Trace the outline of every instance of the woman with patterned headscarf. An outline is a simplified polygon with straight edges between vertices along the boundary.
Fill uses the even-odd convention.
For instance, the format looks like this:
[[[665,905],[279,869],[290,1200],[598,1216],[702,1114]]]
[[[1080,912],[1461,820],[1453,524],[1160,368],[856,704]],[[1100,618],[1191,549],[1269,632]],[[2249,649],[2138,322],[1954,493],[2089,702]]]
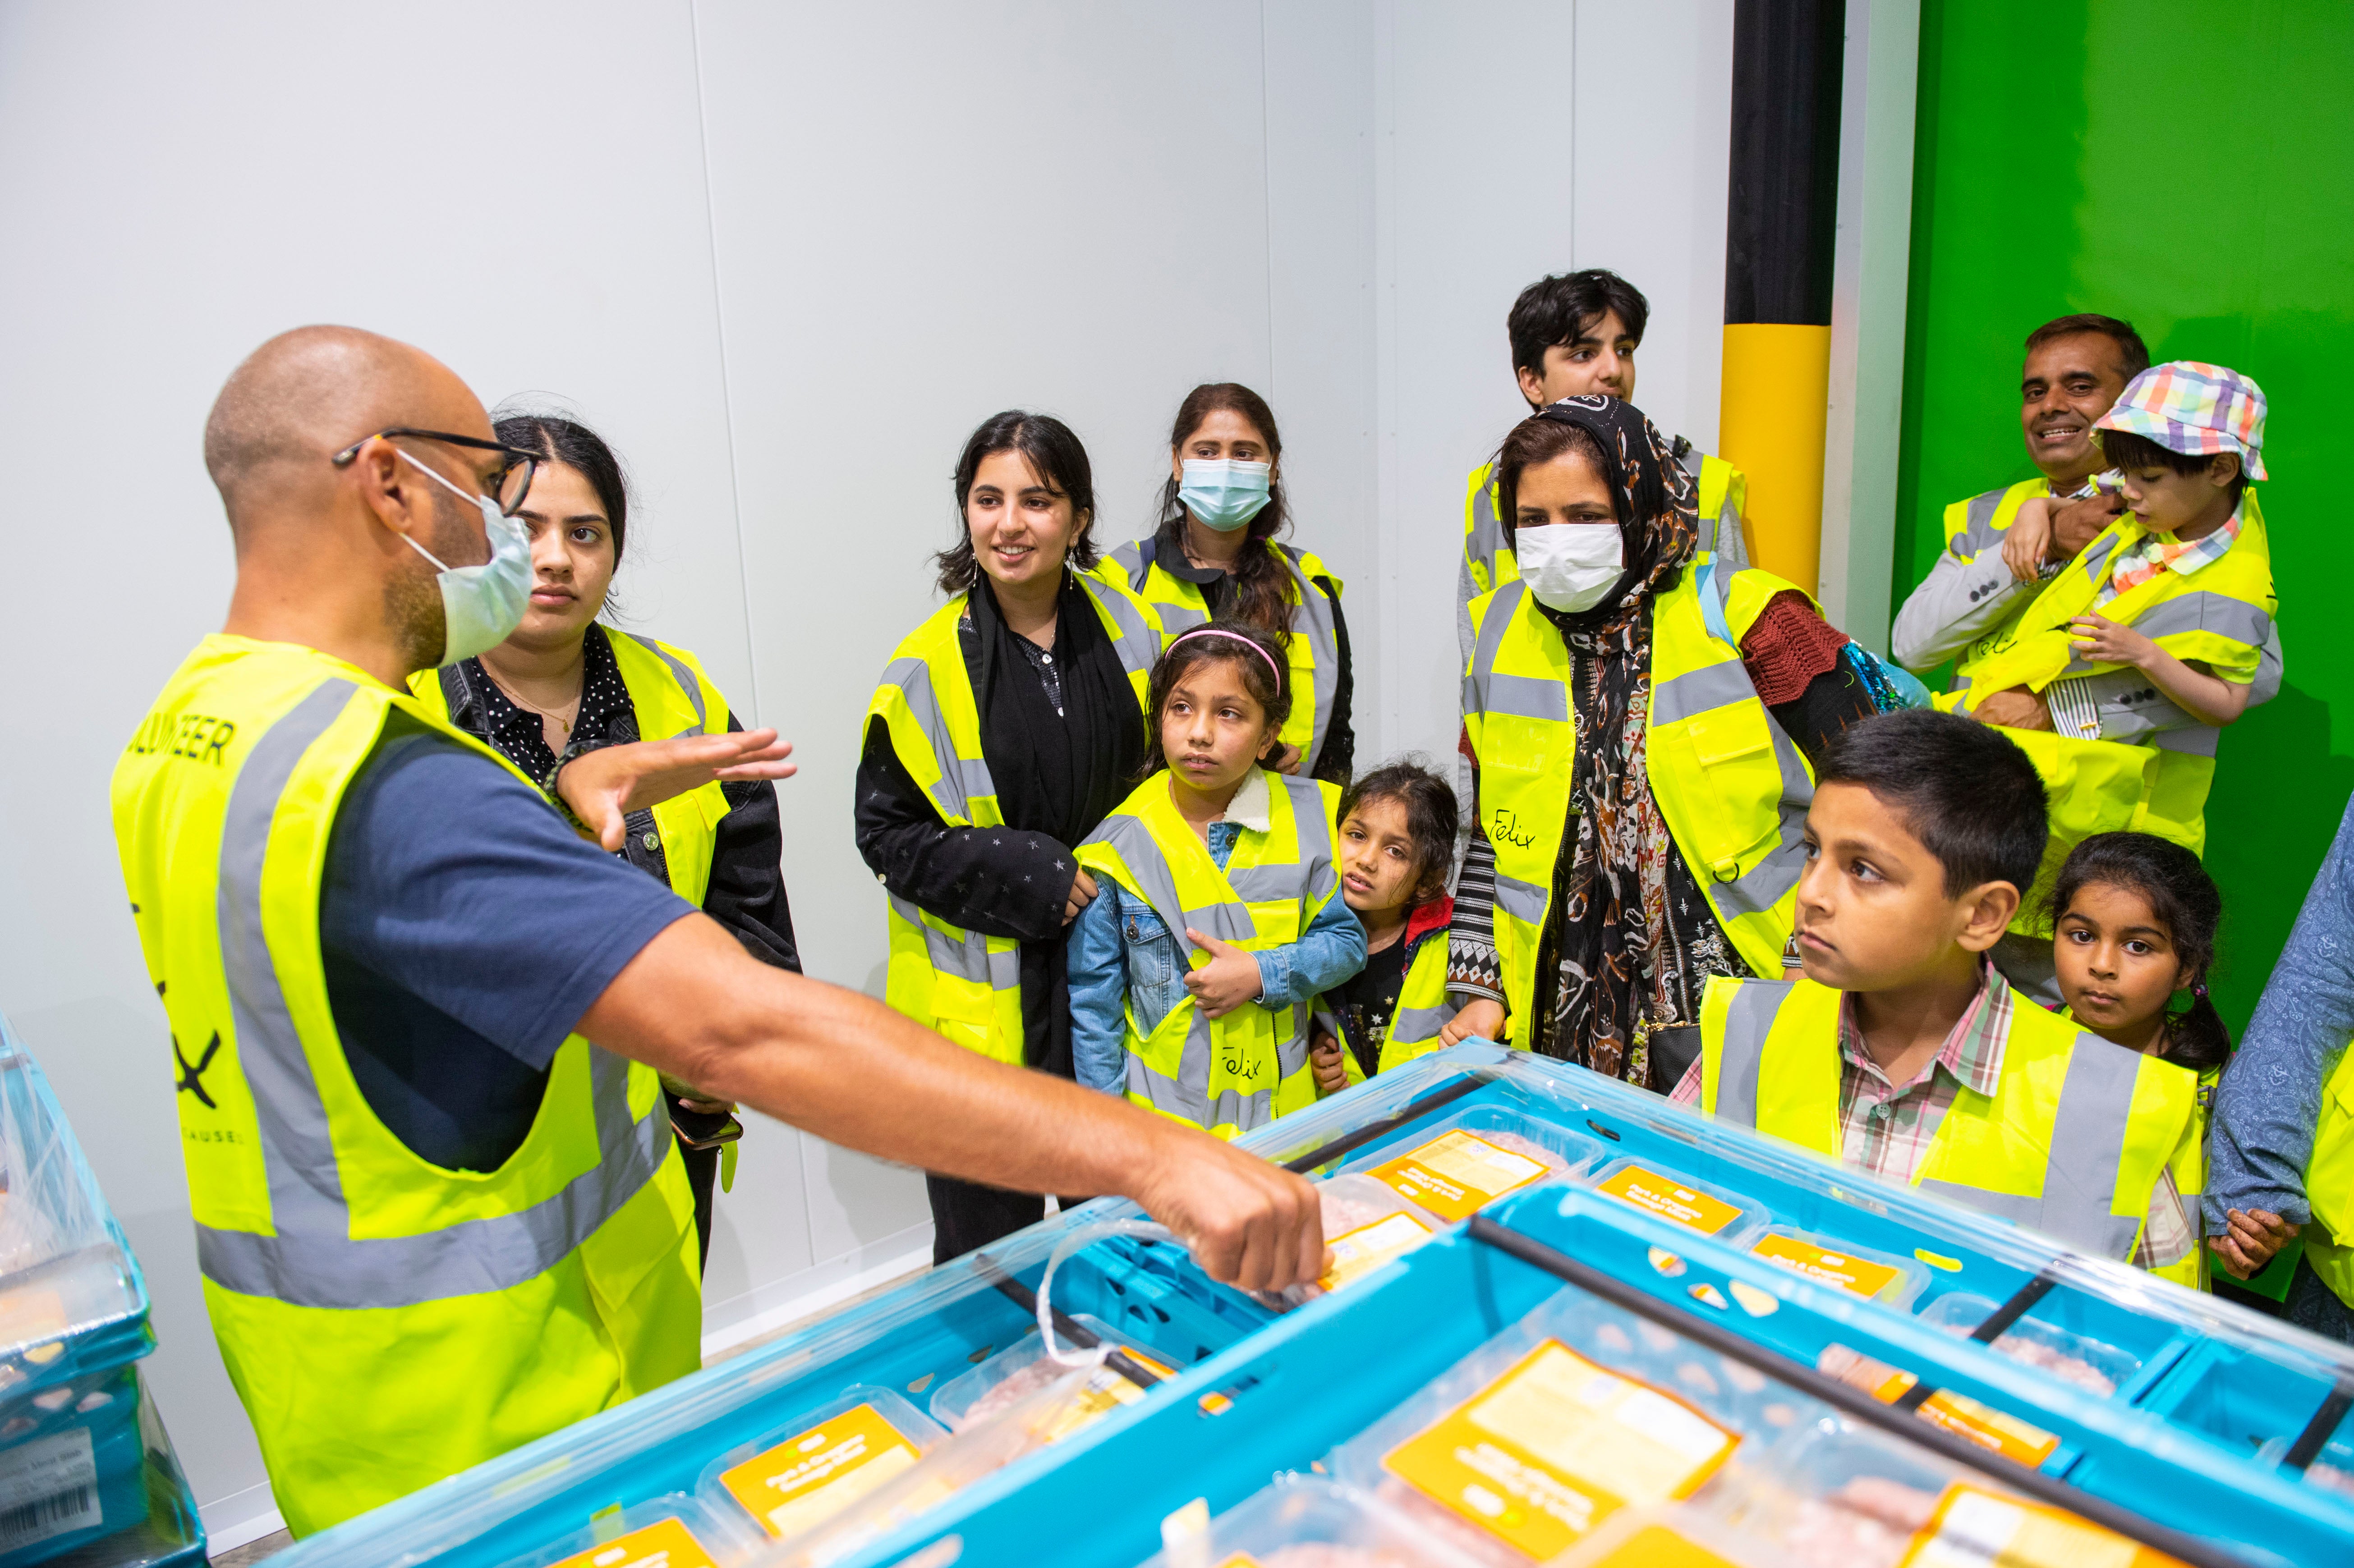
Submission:
[[[1443,1037],[1488,1036],[1666,1093],[1692,1054],[1702,997],[1709,976],[1781,976],[1805,850],[1801,837],[1812,788],[1807,756],[1828,736],[1879,710],[1877,671],[1795,586],[1757,569],[1723,569],[1700,550],[1692,481],[1644,414],[1617,398],[1585,396],[1557,401],[1513,429],[1497,455],[1498,515],[1512,533],[1519,576],[1471,603],[1475,643],[1463,690],[1463,748],[1473,770],[1476,820],[1450,932],[1449,993],[1463,1005]]]

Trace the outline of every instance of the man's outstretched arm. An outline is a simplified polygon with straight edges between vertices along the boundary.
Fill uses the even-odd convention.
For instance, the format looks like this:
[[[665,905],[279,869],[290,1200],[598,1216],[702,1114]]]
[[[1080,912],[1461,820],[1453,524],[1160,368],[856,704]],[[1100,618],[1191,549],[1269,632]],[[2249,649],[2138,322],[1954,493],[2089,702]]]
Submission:
[[[1211,1277],[1251,1289],[1276,1289],[1316,1277],[1325,1256],[1318,1198],[1310,1183],[1216,1139],[1057,1078],[987,1061],[865,996],[758,963],[718,924],[698,914],[682,917],[646,945],[619,973],[580,1020],[579,1032],[599,1044],[848,1148],[955,1177],[1031,1192],[1116,1193],[1132,1198],[1182,1237]]]

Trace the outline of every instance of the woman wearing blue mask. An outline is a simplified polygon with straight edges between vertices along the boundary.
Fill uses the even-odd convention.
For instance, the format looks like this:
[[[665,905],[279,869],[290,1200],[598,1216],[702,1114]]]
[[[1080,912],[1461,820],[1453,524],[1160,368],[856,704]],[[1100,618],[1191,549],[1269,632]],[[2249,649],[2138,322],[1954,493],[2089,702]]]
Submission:
[[[1340,580],[1313,553],[1276,541],[1290,522],[1280,473],[1281,440],[1270,408],[1258,395],[1237,383],[1196,387],[1181,404],[1172,429],[1171,477],[1162,492],[1161,521],[1155,534],[1110,552],[1098,573],[1141,596],[1159,611],[1166,641],[1217,618],[1245,620],[1267,632],[1285,651],[1295,701],[1271,763],[1282,771],[1345,785],[1352,776],[1354,739],[1350,719],[1353,683]]]
[[[529,535],[528,599],[513,634],[477,655],[411,677],[413,694],[544,785],[567,757],[605,745],[740,728],[722,694],[690,652],[599,624],[627,536],[629,489],[619,459],[596,433],[567,418],[528,416],[499,418],[494,429],[502,445],[542,455],[529,493],[516,520]],[[780,866],[781,831],[775,787],[764,779],[712,782],[626,817],[623,857],[717,920],[757,959],[800,970]],[[731,1105],[704,1100],[688,1086],[665,1080],[671,1115],[695,1197],[700,1247],[708,1258],[715,1184],[724,1147],[742,1135]]]

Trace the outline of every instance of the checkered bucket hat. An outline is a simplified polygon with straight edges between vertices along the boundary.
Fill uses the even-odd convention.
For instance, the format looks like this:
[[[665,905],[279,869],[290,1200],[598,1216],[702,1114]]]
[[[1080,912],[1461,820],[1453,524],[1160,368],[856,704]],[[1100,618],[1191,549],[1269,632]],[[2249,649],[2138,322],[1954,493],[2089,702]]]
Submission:
[[[2266,409],[2265,397],[2254,380],[2219,365],[2177,360],[2152,366],[2134,377],[2112,408],[2096,422],[2095,429],[2116,429],[2141,436],[2172,451],[2187,454],[2238,453],[2246,477],[2258,482],[2267,477],[2261,457]]]

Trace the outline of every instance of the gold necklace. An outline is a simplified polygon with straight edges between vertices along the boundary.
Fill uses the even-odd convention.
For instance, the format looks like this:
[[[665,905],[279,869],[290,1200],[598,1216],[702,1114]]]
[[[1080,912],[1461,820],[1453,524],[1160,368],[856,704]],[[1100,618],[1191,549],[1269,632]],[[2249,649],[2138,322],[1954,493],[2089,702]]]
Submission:
[[[552,720],[558,723],[567,737],[572,733],[581,697],[577,694],[567,705],[574,716],[568,718],[561,712],[544,709],[525,700],[512,690],[493,673],[490,673],[486,664],[485,673],[490,673],[494,685],[509,701],[546,720]]]

